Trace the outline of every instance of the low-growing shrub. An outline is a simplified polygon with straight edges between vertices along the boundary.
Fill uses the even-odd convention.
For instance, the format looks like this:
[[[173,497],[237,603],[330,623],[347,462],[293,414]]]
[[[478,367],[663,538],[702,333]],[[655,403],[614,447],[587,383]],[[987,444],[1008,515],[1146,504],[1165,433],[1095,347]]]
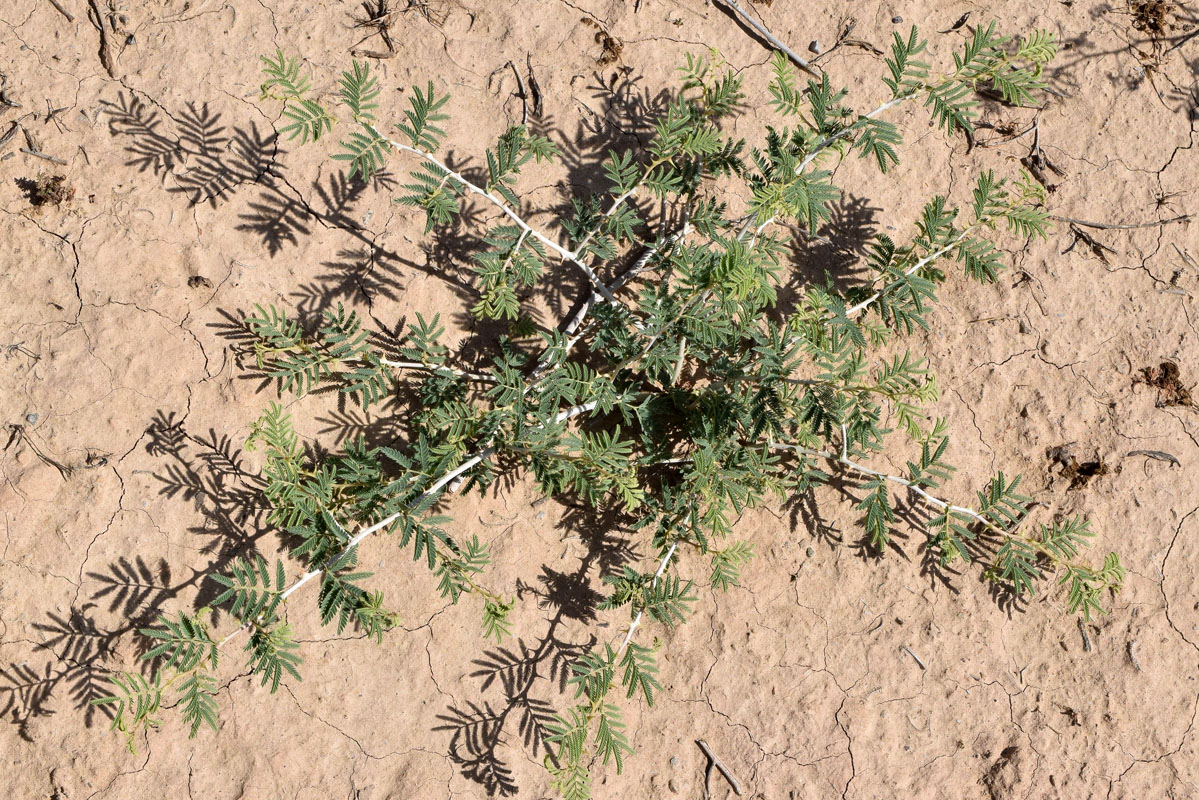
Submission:
[[[768,98],[746,97],[741,79],[713,56],[687,58],[681,88],[657,121],[645,152],[611,152],[603,164],[608,193],[575,199],[556,230],[538,229],[519,193],[522,168],[558,156],[556,143],[519,125],[502,134],[473,181],[439,156],[449,128],[448,99],[433,83],[413,89],[403,115],[385,126],[378,107],[380,88],[366,64],[355,63],[340,79],[344,133],[335,158],[366,180],[397,156],[413,165],[398,202],[425,216],[427,233],[455,221],[468,203],[496,212],[474,262],[474,317],[498,321],[504,333],[472,364],[445,346],[440,316],[418,314],[395,348],[367,332],[359,315],[338,305],[309,330],[278,307],[259,307],[243,321],[261,373],[295,396],[332,386],[365,409],[383,409],[405,433],[384,447],[353,440],[340,452],[317,455],[303,446],[282,406],[273,403],[255,426],[248,445],[262,452],[271,516],[291,550],[287,561],[249,557],[213,579],[224,588],[214,605],[225,606],[241,626],[218,637],[205,610],[168,616],[146,631],[156,672],[114,677],[114,727],[130,736],[154,723],[169,688],[193,734],[218,722],[215,672],[224,644],[243,641],[250,667],[271,690],[299,674],[301,655],[285,617],[293,595],[311,583],[320,620],[341,630],[353,625],[380,640],[397,619],[357,565],[359,548],[387,537],[437,576],[443,597],[478,603],[483,637],[509,636],[515,595],[488,582],[489,548],[476,538],[459,538],[437,509],[448,491],[483,492],[504,476],[530,476],[544,493],[619,514],[655,553],[652,563],[603,576],[609,593],[600,607],[625,617],[623,629],[571,665],[574,700],[552,723],[545,765],[565,798],[587,798],[594,762],[620,769],[632,748],[619,705],[638,695],[651,705],[661,688],[646,625],[668,628],[684,622],[702,589],[734,587],[762,536],[737,533],[743,511],[813,490],[835,476],[855,482],[866,546],[882,555],[897,524],[896,495],[928,506],[921,545],[942,563],[977,562],[988,581],[1018,599],[1056,577],[1068,610],[1088,617],[1125,574],[1115,553],[1094,567],[1079,559],[1092,531],[1081,517],[1032,523],[1019,478],[999,473],[983,483],[974,502],[958,504],[938,494],[950,474],[948,425],[924,411],[939,391],[923,357],[904,347],[906,337],[929,326],[927,314],[951,269],[986,285],[1004,268],[992,236],[1044,237],[1048,222],[1043,189],[1029,175],[978,174],[969,202],[960,209],[940,195],[928,200],[906,240],[877,235],[866,250],[867,279],[842,292],[830,282],[805,285],[792,299],[780,300],[792,229],[811,236],[828,220],[838,192],[831,167],[844,158],[866,158],[885,180],[900,157],[901,132],[886,114],[904,104],[924,105],[945,135],[970,128],[976,89],[994,90],[1009,104],[1031,104],[1056,43],[1044,30],[1010,41],[992,25],[978,28],[943,72],[919,60],[925,44],[916,30],[894,38],[886,64],[886,99],[868,113],[856,113],[825,75],[801,86],[784,56],[775,57]],[[263,96],[281,104],[282,133],[302,142],[325,140],[338,120],[313,94],[299,64],[281,54],[265,60]],[[523,299],[550,270],[577,270],[586,287],[569,318],[552,325],[535,323]],[[766,128],[754,147],[723,132],[726,121],[764,98],[785,124]],[[885,447],[910,456],[901,475],[871,465]],[[700,561],[707,580],[686,580],[678,565]]]

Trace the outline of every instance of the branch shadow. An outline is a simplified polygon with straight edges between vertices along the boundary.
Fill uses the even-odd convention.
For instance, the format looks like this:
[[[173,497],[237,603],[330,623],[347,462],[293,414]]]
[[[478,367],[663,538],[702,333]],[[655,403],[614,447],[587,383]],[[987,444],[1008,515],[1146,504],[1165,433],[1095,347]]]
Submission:
[[[160,482],[160,495],[192,503],[206,520],[189,531],[208,540],[200,550],[211,557],[208,563],[185,578],[176,577],[164,558],[153,562],[140,556],[119,558],[102,569],[89,572],[84,576],[97,586],[84,602],[73,604],[65,614],[50,611],[44,620],[32,625],[42,638],[34,649],[48,651],[54,658],[39,668],[22,661],[0,669],[0,717],[9,720],[28,741],[30,720],[54,714],[53,699],[64,687],[75,709],[83,712],[85,725],[91,728],[98,716],[111,720],[112,707],[92,705],[94,700],[110,695],[113,670],[106,665],[122,639],[155,622],[171,602],[194,592],[194,608],[210,605],[220,588],[207,578],[226,569],[231,559],[257,552],[258,542],[268,531],[261,478],[248,470],[230,438],[211,430],[201,437],[193,436],[173,414],[157,411],[147,431],[146,452],[167,462],[153,477]],[[152,672],[158,665],[157,660],[143,658],[153,646],[146,637],[132,639],[142,673]],[[213,609],[213,622],[219,621],[222,611]]]
[[[943,563],[934,547],[929,525],[933,515],[929,507],[910,494],[893,497],[895,524],[890,527],[890,536],[885,553],[876,548],[864,533],[850,541],[826,519],[820,508],[816,492],[810,490],[790,496],[783,506],[788,512],[792,532],[802,525],[816,541],[824,543],[831,549],[848,545],[858,559],[876,563],[891,552],[908,562],[912,560],[904,548],[917,533],[924,533],[924,539],[916,543],[920,575],[929,581],[930,588],[947,591],[958,596],[962,591],[958,583],[964,576],[965,570]],[[985,564],[994,557],[1003,542],[979,524],[970,527],[975,537],[965,541],[963,564],[980,563]],[[1027,608],[1028,598],[1017,596],[1010,585],[987,579],[985,571],[978,571],[978,577],[999,609],[1010,616]],[[856,508],[861,499],[859,490],[862,480],[857,475],[837,471],[825,485]]]
[[[114,101],[102,101],[110,135],[122,140],[131,157],[124,165],[156,175],[168,193],[184,195],[189,206],[207,205],[216,208],[251,186],[257,193],[239,213],[235,229],[255,236],[271,259],[295,248],[320,229],[339,230],[351,239],[334,260],[322,265],[326,270],[298,289],[294,295],[311,308],[323,309],[340,299],[362,299],[369,308],[376,296],[396,300],[403,290],[402,275],[405,270],[422,272],[450,284],[462,297],[477,299],[477,292],[462,271],[443,268],[441,261],[451,255],[462,256],[452,239],[427,249],[425,265],[403,257],[379,244],[377,235],[355,219],[355,209],[370,191],[392,191],[399,185],[393,174],[385,170],[377,173],[367,182],[338,171],[310,183],[311,197],[305,197],[285,175],[284,156],[276,131],[265,131],[253,122],[230,127],[208,103],[188,102],[178,115],[150,105],[133,93],[120,93]]]
[[[569,641],[561,637],[558,630],[569,621],[593,622],[602,596],[591,584],[593,569],[603,575],[636,558],[628,540],[613,534],[609,515],[589,513],[587,527],[576,528],[570,524],[580,516],[568,512],[561,527],[578,532],[588,548],[574,572],[565,572],[543,565],[534,585],[518,581],[517,598],[529,596],[550,613],[545,631],[532,646],[521,639],[513,646],[501,646],[487,650],[471,662],[475,669],[467,676],[478,681],[478,697],[449,703],[433,730],[450,734],[446,753],[465,778],[479,784],[490,796],[517,796],[520,790],[501,751],[512,736],[533,759],[553,756],[546,743],[556,713],[550,697],[566,693],[571,665],[598,643],[592,634],[584,641]]]
[[[819,501],[815,492],[808,491],[791,495],[783,505],[783,509],[789,512],[790,531],[795,532],[802,525],[816,541],[825,544],[831,549],[844,544],[844,535],[835,525],[826,518],[820,508]]]
[[[558,183],[556,200],[538,209],[526,207],[519,210],[526,219],[544,216],[553,219],[571,218],[575,213],[575,202],[589,202],[592,197],[604,207],[611,201],[604,165],[609,150],[643,152],[653,135],[652,121],[664,111],[672,96],[666,89],[652,93],[641,85],[642,77],[623,65],[607,76],[596,70],[585,88],[593,104],[576,101],[583,117],[572,132],[560,127],[552,116],[531,115],[527,125],[533,133],[548,137],[558,144],[560,152],[557,162],[565,169],[565,177]],[[518,293],[522,311],[540,328],[562,328],[573,313],[591,297],[592,284],[577,266],[547,252],[545,273],[535,286]],[[482,325],[467,313],[455,321],[473,334],[463,346],[468,354],[485,352],[495,344],[495,339],[504,332],[504,326]],[[600,280],[607,281],[626,267],[638,254],[634,252],[613,261],[598,260],[591,264]],[[648,219],[653,209],[649,201],[634,201],[642,219]],[[466,244],[459,238],[453,244],[461,250]]]
[[[815,236],[808,236],[802,231],[791,241],[789,260],[792,268],[786,281],[779,288],[778,310],[788,310],[801,300],[807,289],[814,285],[831,285],[838,293],[843,293],[853,286],[860,284],[860,278],[867,271],[863,265],[867,246],[878,232],[880,207],[873,206],[867,198],[843,194],[829,206],[831,218],[818,228]]]
[[[1077,77],[1080,67],[1106,56],[1128,54],[1138,62],[1139,69],[1109,73],[1108,80],[1133,92],[1148,83],[1164,107],[1175,113],[1183,113],[1191,122],[1199,117],[1199,82],[1187,87],[1181,86],[1165,73],[1175,65],[1174,59],[1181,59],[1182,67],[1177,74],[1194,76],[1199,74],[1199,58],[1189,60],[1174,52],[1187,43],[1199,24],[1199,16],[1176,3],[1160,4],[1161,9],[1170,8],[1174,19],[1162,19],[1156,24],[1148,18],[1139,18],[1137,10],[1127,7],[1121,8],[1105,3],[1090,9],[1091,20],[1098,21],[1109,15],[1127,17],[1116,34],[1122,41],[1121,46],[1106,48],[1098,47],[1092,40],[1093,30],[1084,31],[1074,36],[1061,38],[1058,57],[1045,69],[1052,89],[1076,94],[1086,88]],[[1158,85],[1158,77],[1170,85],[1164,93]],[[1139,4],[1143,13],[1159,4]]]
[[[134,167],[140,172],[150,172],[161,179],[168,193],[184,194],[192,206],[204,204],[214,207],[234,194],[240,186],[281,177],[282,167],[279,160],[285,153],[279,147],[277,134],[261,131],[257,124],[229,129],[222,121],[222,114],[211,109],[208,103],[187,102],[183,111],[176,116],[154,109],[134,94],[121,92],[115,102],[101,100],[102,111],[108,118],[109,134],[129,140],[125,150],[133,156],[125,165]]]

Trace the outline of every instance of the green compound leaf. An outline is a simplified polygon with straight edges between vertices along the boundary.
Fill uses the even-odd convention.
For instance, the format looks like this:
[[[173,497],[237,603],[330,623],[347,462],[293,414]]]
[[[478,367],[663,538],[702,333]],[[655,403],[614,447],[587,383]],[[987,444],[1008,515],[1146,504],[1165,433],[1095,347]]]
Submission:
[[[206,658],[214,669],[217,665],[218,655],[216,642],[212,638],[206,622],[202,617],[205,613],[194,615],[180,613],[175,621],[160,615],[159,622],[161,627],[140,629],[141,634],[159,643],[142,656],[143,661],[163,657],[165,666],[175,668],[182,672],[192,671]]]

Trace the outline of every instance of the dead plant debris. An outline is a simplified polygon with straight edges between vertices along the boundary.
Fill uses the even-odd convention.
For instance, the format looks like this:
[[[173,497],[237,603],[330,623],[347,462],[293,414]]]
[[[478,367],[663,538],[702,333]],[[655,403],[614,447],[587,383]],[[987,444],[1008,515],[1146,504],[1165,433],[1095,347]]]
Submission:
[[[1060,467],[1059,475],[1070,480],[1069,490],[1076,490],[1084,487],[1094,478],[1107,474],[1110,470],[1107,464],[1097,455],[1093,460],[1083,461],[1076,456],[1074,443],[1047,448],[1046,457],[1051,461],[1051,468],[1056,465]]]
[[[75,195],[75,188],[68,183],[67,178],[63,175],[54,175],[40,174],[34,179],[17,179],[16,183],[25,193],[31,204],[37,209],[47,205],[59,206],[72,200]]]
[[[1131,0],[1129,6],[1133,19],[1133,27],[1138,31],[1146,33],[1155,38],[1160,38],[1166,35],[1176,27],[1172,20],[1175,15],[1174,4],[1168,0]]]
[[[586,25],[597,29],[594,38],[595,42],[601,45],[602,50],[600,56],[596,60],[597,65],[603,67],[617,62],[620,58],[624,47],[623,43],[611,35],[596,21],[588,17],[582,17],[581,22]]]
[[[1163,361],[1160,365],[1143,368],[1134,382],[1141,382],[1158,389],[1158,396],[1155,403],[1156,407],[1181,406],[1195,406],[1191,390],[1183,386],[1178,365],[1171,361]]]
[[[370,28],[373,32],[366,35],[351,48],[351,54],[355,57],[362,57],[378,59],[385,59],[394,57],[396,53],[396,46],[391,34],[393,18],[397,11],[389,7],[389,0],[379,0],[372,2],[368,1],[361,4],[367,17],[360,19],[354,18],[354,28]],[[374,35],[378,35],[386,47],[386,52],[382,51],[363,49],[358,47]],[[428,19],[428,11],[421,11],[423,15]],[[410,1],[409,8],[413,7]]]

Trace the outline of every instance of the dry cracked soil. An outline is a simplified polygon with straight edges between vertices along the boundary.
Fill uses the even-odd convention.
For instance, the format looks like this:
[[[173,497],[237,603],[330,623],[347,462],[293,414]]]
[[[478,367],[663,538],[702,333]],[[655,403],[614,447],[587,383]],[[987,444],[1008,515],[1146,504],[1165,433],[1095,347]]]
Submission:
[[[0,4],[0,425],[0,784],[11,798],[549,798],[543,725],[565,703],[563,671],[590,643],[618,636],[626,620],[595,608],[600,576],[620,563],[653,561],[646,542],[550,502],[538,505],[528,482],[450,503],[456,529],[492,544],[496,584],[516,587],[515,637],[496,647],[477,636],[477,610],[440,602],[431,579],[385,541],[364,549],[362,560],[396,601],[404,622],[378,645],[352,630],[338,636],[307,614],[293,614],[306,672],[273,695],[232,658],[221,672],[221,730],[190,739],[174,713],[130,753],[91,700],[106,693],[112,669],[137,669],[140,625],[213,599],[211,576],[238,555],[281,548],[263,505],[260,455],[244,449],[250,425],[275,393],[247,376],[237,320],[257,303],[275,302],[308,317],[341,301],[388,328],[417,311],[441,310],[457,338],[473,333],[462,310],[474,293],[461,229],[426,237],[415,215],[391,203],[398,171],[368,184],[352,181],[323,150],[281,140],[279,109],[259,100],[259,55],[280,48],[309,62],[318,93],[330,95],[353,50],[377,68],[385,110],[406,103],[405,87],[431,79],[452,93],[449,150],[456,164],[477,164],[484,146],[526,113],[565,150],[563,162],[537,171],[528,202],[543,209],[596,185],[599,152],[646,145],[647,122],[668,100],[685,53],[716,48],[759,98],[769,78],[769,47],[721,3],[701,0],[393,0],[385,37],[361,3],[270,0],[3,0]],[[740,589],[700,596],[693,619],[663,636],[661,697],[653,708],[629,706],[629,733],[639,750],[622,771],[598,770],[597,798],[732,796],[695,741],[702,738],[751,798],[1199,798],[1199,476],[1199,418],[1191,394],[1199,377],[1199,230],[1185,219],[1199,208],[1199,19],[1177,2],[742,1],[749,14],[868,103],[881,91],[881,50],[912,22],[931,35],[930,61],[948,57],[974,25],[996,17],[1009,32],[1044,26],[1063,42],[1042,108],[1013,108],[985,99],[974,143],[943,137],[917,108],[900,114],[909,138],[895,181],[866,180],[846,164],[847,195],[818,239],[796,241],[849,275],[869,233],[906,229],[928,194],[959,191],[979,169],[1034,169],[1059,220],[1048,240],[1009,250],[1009,269],[990,287],[951,279],[919,342],[945,387],[936,408],[951,420],[956,491],[967,497],[995,469],[1024,474],[1025,489],[1054,513],[1086,512],[1098,533],[1096,550],[1119,549],[1130,575],[1108,614],[1081,626],[1060,613],[1053,589],[1016,609],[999,604],[969,568],[943,582],[924,573],[914,532],[882,561],[861,557],[852,500],[832,490],[742,519],[758,553]],[[331,447],[363,430],[385,439],[387,421],[317,399],[291,404],[307,438]],[[580,286],[547,300],[547,313],[566,314]],[[736,123],[747,137],[759,132],[765,104]]]

